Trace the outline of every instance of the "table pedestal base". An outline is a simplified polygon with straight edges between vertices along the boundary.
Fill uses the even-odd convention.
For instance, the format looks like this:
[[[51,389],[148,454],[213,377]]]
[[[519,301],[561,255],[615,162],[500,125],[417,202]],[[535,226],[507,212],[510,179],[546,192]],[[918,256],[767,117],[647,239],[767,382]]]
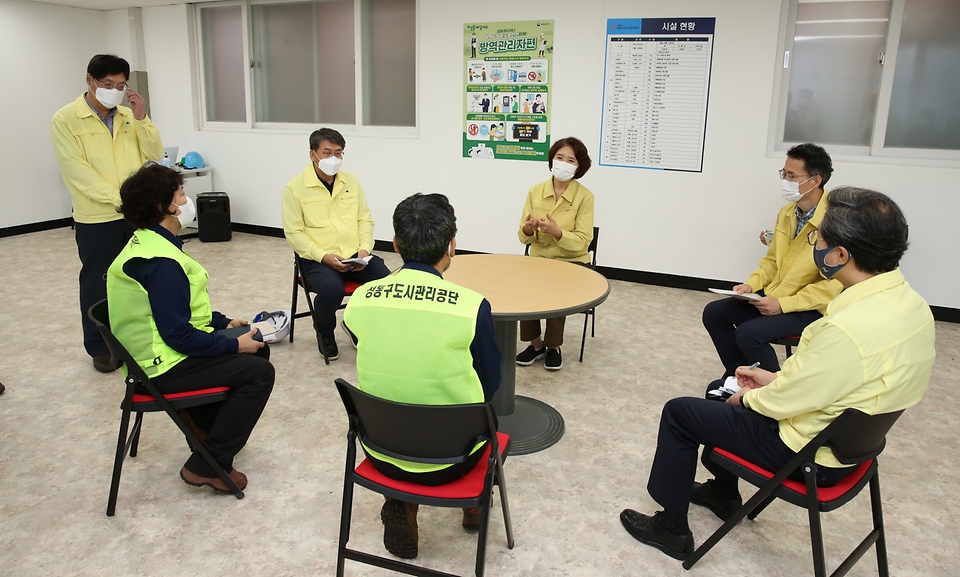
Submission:
[[[531,398],[518,395],[515,398],[515,411],[510,415],[498,416],[500,431],[509,434],[511,438],[509,455],[522,455],[534,453],[545,449],[557,443],[562,437],[564,433],[564,422],[562,416],[556,409],[541,401]]]

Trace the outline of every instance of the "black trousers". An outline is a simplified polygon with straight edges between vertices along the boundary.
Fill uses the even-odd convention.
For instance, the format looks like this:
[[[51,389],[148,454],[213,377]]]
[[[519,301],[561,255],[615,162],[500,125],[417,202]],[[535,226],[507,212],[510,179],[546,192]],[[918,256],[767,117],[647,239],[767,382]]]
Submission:
[[[733,375],[738,366],[749,365],[755,362],[760,362],[760,368],[776,373],[780,368],[776,353],[770,343],[781,338],[800,335],[805,327],[822,316],[818,311],[803,311],[767,316],[762,315],[756,307],[749,302],[731,298],[711,302],[704,309],[702,317],[704,327],[707,329],[725,369],[725,376]]]
[[[662,411],[656,451],[647,486],[649,494],[669,513],[687,514],[697,467],[697,451],[704,445],[702,462],[718,481],[733,490],[737,490],[738,477],[707,459],[708,450],[713,447],[722,448],[772,472],[777,471],[797,454],[780,439],[778,422],[741,406],[702,399],[684,397],[668,400]],[[830,468],[819,466],[817,482],[820,486],[833,486],[854,468]],[[803,481],[802,474],[798,469],[790,477]]]
[[[88,308],[107,297],[105,277],[107,270],[129,240],[135,229],[123,219],[105,223],[93,224],[75,223],[75,237],[82,266],[79,276],[79,296],[84,345],[87,354],[93,357],[109,354],[109,350],[100,332],[87,316]]]
[[[328,337],[332,336],[336,325],[336,313],[344,297],[344,281],[348,280],[362,284],[388,276],[390,272],[380,257],[374,255],[368,265],[359,271],[341,273],[324,264],[305,258],[300,258],[301,268],[301,273],[310,287],[316,294],[314,301],[314,324],[319,334]]]
[[[228,471],[232,470],[233,459],[246,443],[261,415],[273,388],[275,377],[274,367],[269,361],[269,346],[264,346],[256,355],[236,353],[214,357],[188,357],[169,370],[152,381],[162,394],[222,386],[230,387],[231,391],[227,399],[223,402],[187,409],[197,426],[209,433],[202,443],[218,463]],[[198,475],[209,477],[217,476],[198,453],[194,453],[185,464],[188,470]]]

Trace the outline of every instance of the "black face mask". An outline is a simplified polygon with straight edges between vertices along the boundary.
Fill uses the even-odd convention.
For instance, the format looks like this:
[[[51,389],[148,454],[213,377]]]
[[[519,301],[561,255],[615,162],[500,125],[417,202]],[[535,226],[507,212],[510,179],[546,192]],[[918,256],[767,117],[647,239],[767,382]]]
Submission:
[[[822,249],[815,247],[813,249],[813,259],[817,267],[826,279],[832,279],[835,274],[849,262],[849,260],[843,264],[835,265],[829,265],[825,263],[825,256],[837,248],[836,246],[832,246]]]

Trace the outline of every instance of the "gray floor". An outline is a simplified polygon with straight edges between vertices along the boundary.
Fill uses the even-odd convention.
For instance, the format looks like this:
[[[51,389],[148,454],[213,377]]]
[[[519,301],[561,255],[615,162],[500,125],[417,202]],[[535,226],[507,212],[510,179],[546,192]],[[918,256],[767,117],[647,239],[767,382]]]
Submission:
[[[104,515],[119,418],[120,376],[95,373],[80,344],[76,278],[79,266],[71,230],[62,229],[0,239],[0,310],[6,325],[0,379],[8,387],[0,402],[0,575],[333,575],[335,567],[346,419],[332,383],[337,376],[356,381],[355,350],[342,346],[341,359],[325,367],[308,324],[300,324],[299,339],[272,348],[278,383],[260,423],[235,464],[250,477],[244,500],[186,486],[176,474],[189,453],[181,435],[163,415],[147,415],[139,457],[126,461],[116,517]],[[617,515],[626,506],[649,512],[656,508],[644,489],[655,444],[660,407],[671,397],[698,394],[720,368],[699,316],[709,294],[612,281],[611,297],[599,310],[596,338],[588,339],[584,364],[576,362],[581,316],[570,318],[563,371],[548,374],[540,364],[518,370],[517,392],[556,406],[566,420],[566,436],[555,446],[538,454],[511,458],[506,464],[517,548],[506,549],[500,510],[492,513],[486,572],[492,576],[619,575],[685,575],[680,563],[634,541],[621,527]],[[891,573],[898,576],[944,576],[960,574],[960,514],[956,486],[959,453],[952,424],[957,419],[960,325],[937,323],[938,356],[927,397],[896,424],[881,462]],[[289,307],[292,253],[282,239],[235,234],[232,243],[204,244],[194,240],[185,247],[209,269],[213,306],[231,316],[249,317],[262,309]],[[788,576],[812,574],[805,513],[789,505],[777,502],[756,521],[743,524],[689,573],[705,577],[741,575]],[[458,511],[426,508],[420,513],[420,563],[456,573],[471,574],[475,537],[460,530]],[[831,569],[856,545],[870,522],[868,497],[864,493],[843,509],[824,516],[828,564]],[[378,496],[358,488],[351,546],[382,553]],[[699,543],[720,524],[710,512],[693,506],[689,520]],[[850,575],[876,575],[876,561],[870,552]],[[389,575],[384,571],[348,562],[347,575]],[[391,266],[398,265],[397,255],[383,254]]]

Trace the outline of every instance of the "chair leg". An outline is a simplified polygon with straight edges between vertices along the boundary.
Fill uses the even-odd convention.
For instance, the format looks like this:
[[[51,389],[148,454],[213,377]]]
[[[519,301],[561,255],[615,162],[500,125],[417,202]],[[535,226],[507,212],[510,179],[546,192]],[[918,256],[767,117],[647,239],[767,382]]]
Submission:
[[[512,530],[512,526],[508,502],[505,477],[503,474],[502,465],[498,461],[497,466],[497,482],[499,489],[501,504],[507,539],[508,549],[513,549],[515,544]]]
[[[137,412],[134,425],[133,436],[131,441],[130,452],[130,457],[136,457],[137,455],[143,418],[143,412]]]
[[[475,572],[476,577],[483,577],[485,562],[485,554],[487,542],[490,509],[492,504],[492,481],[489,485],[489,491],[486,492],[481,503],[481,521],[479,530]]]
[[[817,466],[813,463],[805,463],[802,467],[805,476],[807,495],[807,506],[810,530],[812,551],[815,577],[826,577],[825,558],[823,545],[822,532],[816,483]]]
[[[769,496],[759,505],[755,509],[749,513],[747,517],[749,520],[753,520],[771,503],[775,500],[775,497]]]
[[[291,305],[290,331],[289,336],[289,342],[293,343],[298,300],[299,286],[298,280],[299,276],[299,271],[295,261]]]
[[[313,303],[310,297],[310,293],[305,289],[306,298],[311,315],[311,323],[313,324],[317,338],[320,351],[326,365],[330,364],[327,352],[320,334],[316,326],[315,319],[315,311]]]
[[[589,319],[589,311],[586,311],[584,319],[584,323],[581,342],[581,346],[579,360],[581,362],[583,362],[583,358],[585,342],[586,337],[587,333],[587,326]]]
[[[126,447],[130,417],[130,411],[125,409],[122,413],[114,464],[106,514],[108,516],[114,516],[115,512],[123,461],[126,454]]]
[[[337,545],[337,577],[343,577],[343,565],[347,558],[343,556],[347,548],[347,544],[350,540],[350,525],[353,515],[353,467],[349,465],[349,458],[346,472],[344,473],[343,490],[343,501],[340,507],[340,541]]]
[[[874,528],[878,533],[878,537],[875,545],[878,564],[878,572],[880,577],[889,577],[887,554],[885,542],[885,530],[883,525],[881,499],[879,480],[879,472],[876,470],[870,482],[871,507],[873,516]]]

